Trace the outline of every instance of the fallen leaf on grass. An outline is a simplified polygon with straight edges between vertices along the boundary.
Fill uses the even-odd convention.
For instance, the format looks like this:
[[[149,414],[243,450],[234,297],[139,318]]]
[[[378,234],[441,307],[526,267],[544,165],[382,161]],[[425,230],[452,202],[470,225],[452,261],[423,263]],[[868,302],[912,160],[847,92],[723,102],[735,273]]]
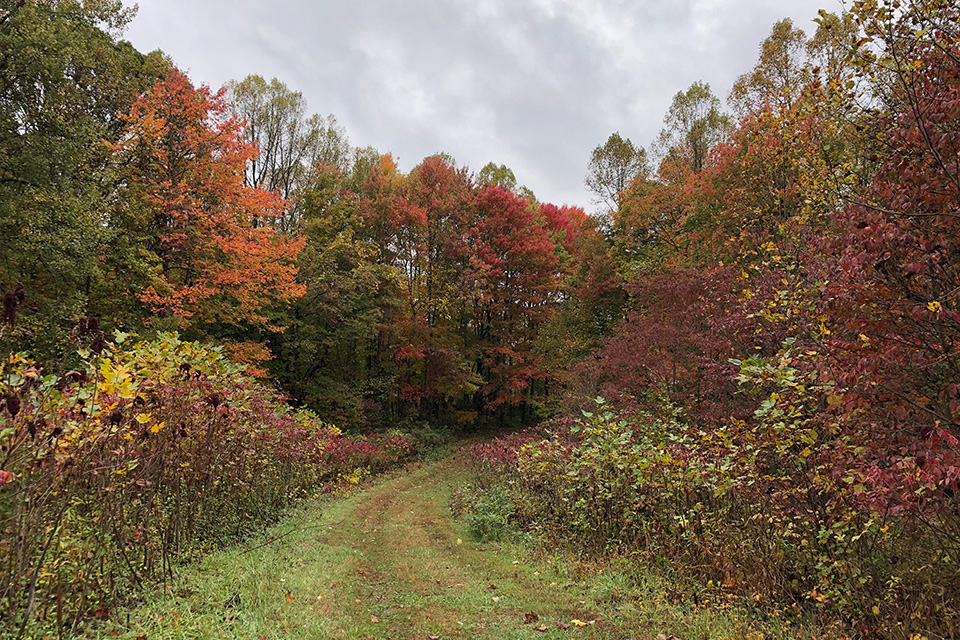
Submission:
[[[497,588],[497,586],[493,584],[490,584],[488,587],[488,589],[492,590],[496,590]]]
[[[428,640],[440,640],[440,636],[438,635],[430,635],[432,636],[428,636]]]
[[[371,618],[370,618],[372,623],[379,623],[379,619],[375,616],[371,616]]]
[[[539,621],[539,617],[535,612],[530,612],[525,614],[525,619],[524,624],[531,624]]]
[[[541,625],[538,627],[536,627],[536,630],[540,632],[547,632],[549,629],[550,628],[545,625]]]
[[[491,598],[494,603],[499,602],[500,598],[499,596],[495,596]]]

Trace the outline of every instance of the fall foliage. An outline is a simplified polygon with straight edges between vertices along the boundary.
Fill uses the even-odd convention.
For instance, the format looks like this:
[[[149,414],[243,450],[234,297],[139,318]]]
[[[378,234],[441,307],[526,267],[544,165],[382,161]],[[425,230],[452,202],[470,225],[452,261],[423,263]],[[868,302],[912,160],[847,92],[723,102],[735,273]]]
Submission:
[[[614,554],[667,573],[705,598],[738,600],[818,619],[851,638],[954,637],[960,623],[958,492],[960,488],[960,54],[960,10],[948,0],[854,2],[841,16],[821,12],[814,34],[779,21],[729,95],[730,114],[703,80],[675,93],[659,136],[646,149],[615,133],[584,162],[599,212],[538,201],[508,166],[492,162],[476,172],[441,153],[404,172],[393,154],[351,147],[334,117],[308,116],[302,94],[254,75],[221,90],[198,86],[160,54],[143,55],[111,34],[130,17],[112,3],[18,2],[0,20],[0,182],[0,283],[3,302],[0,348],[0,626],[22,636],[34,615],[63,630],[89,614],[85,598],[118,599],[167,572],[179,549],[199,549],[209,528],[241,529],[248,518],[270,518],[321,480],[384,469],[409,455],[414,440],[385,431],[533,427],[474,448],[480,505],[492,495],[507,516],[493,524],[536,531],[558,546],[572,540],[594,555]],[[64,582],[91,581],[76,600],[63,601]],[[73,553],[91,563],[57,564]]]

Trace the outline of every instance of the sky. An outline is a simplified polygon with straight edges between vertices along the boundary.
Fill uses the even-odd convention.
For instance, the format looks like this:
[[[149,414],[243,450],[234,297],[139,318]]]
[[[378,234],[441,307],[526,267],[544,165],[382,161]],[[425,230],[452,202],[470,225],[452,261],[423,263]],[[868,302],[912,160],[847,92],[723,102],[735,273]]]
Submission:
[[[311,113],[333,114],[345,128],[352,144],[393,153],[406,172],[426,157],[442,151],[477,172],[488,162],[507,165],[540,201],[595,208],[583,183],[591,151],[615,132],[646,148],[658,134],[673,96],[698,80],[709,83],[714,93],[724,101],[737,76],[750,70],[757,61],[759,46],[777,20],[787,18],[812,35],[818,10],[841,11],[840,0],[277,0],[139,0],[139,10],[123,37],[143,52],[161,49],[197,83],[216,87],[251,74],[277,79],[304,95]]]

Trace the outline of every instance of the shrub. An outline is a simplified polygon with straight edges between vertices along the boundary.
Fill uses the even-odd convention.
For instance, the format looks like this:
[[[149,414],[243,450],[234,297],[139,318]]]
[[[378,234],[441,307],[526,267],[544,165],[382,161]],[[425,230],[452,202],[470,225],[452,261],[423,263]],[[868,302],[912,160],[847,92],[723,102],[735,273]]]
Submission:
[[[512,525],[511,520],[515,509],[510,494],[503,489],[498,487],[484,490],[479,490],[473,501],[472,506],[465,519],[472,534],[478,539],[484,541],[501,541],[516,533],[516,528]]]
[[[233,539],[277,518],[291,501],[306,495],[315,485],[361,469],[375,474],[411,455],[415,443],[404,436],[349,437],[306,410],[293,411],[277,393],[248,376],[214,347],[181,340],[175,333],[150,341],[138,341],[121,333],[100,355],[84,353],[89,366],[62,376],[46,375],[24,356],[12,356],[0,370],[4,407],[0,422],[0,629],[15,636],[22,635],[31,620],[61,632],[94,613],[105,616],[111,606],[148,582],[171,575],[176,563],[210,546]]]
[[[656,416],[632,413],[626,418],[601,401],[598,408],[569,427],[558,426],[546,437],[517,444],[515,438],[474,448],[494,502],[474,505],[471,517],[482,523],[496,524],[495,514],[509,514],[509,522],[561,544],[575,541],[576,548],[592,555],[622,554],[678,578],[701,597],[778,604],[837,623],[858,636],[906,638],[915,633],[932,637],[957,632],[957,557],[942,545],[958,524],[955,515],[878,509],[874,503],[857,500],[858,484],[836,476],[831,456],[838,445],[827,437],[823,443],[790,422],[788,414],[763,407],[751,424],[738,420],[725,429],[704,431],[687,424],[678,410],[659,409]],[[509,494],[512,506],[501,502]]]

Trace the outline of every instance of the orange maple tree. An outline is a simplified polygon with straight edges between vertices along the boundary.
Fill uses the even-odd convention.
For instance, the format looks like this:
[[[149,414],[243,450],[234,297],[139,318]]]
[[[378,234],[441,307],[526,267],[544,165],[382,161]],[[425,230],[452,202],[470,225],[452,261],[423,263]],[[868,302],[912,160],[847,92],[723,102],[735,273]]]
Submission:
[[[113,151],[126,170],[126,186],[132,196],[133,217],[144,232],[156,265],[148,283],[135,294],[157,316],[174,319],[179,328],[205,334],[211,325],[247,326],[270,331],[283,330],[270,316],[273,306],[290,302],[303,294],[303,286],[297,282],[296,259],[305,241],[279,233],[269,223],[283,211],[283,202],[278,193],[245,186],[243,178],[246,163],[256,157],[257,147],[242,140],[242,120],[228,116],[223,90],[212,92],[206,85],[196,88],[182,72],[174,69],[150,90],[135,101],[128,113],[122,115],[127,130]]]

